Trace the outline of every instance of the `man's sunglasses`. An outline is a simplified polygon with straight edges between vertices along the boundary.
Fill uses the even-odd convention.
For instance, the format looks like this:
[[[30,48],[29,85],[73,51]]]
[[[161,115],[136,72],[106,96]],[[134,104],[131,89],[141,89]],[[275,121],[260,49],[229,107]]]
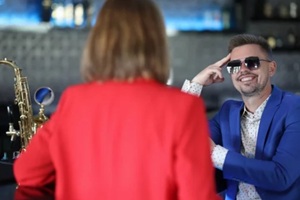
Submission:
[[[260,61],[272,62],[269,60],[265,59],[261,59],[258,57],[246,57],[244,61],[238,60],[233,60],[227,63],[227,70],[229,74],[234,74],[239,72],[243,63],[244,63],[246,67],[250,70],[252,70],[256,69],[260,67]]]

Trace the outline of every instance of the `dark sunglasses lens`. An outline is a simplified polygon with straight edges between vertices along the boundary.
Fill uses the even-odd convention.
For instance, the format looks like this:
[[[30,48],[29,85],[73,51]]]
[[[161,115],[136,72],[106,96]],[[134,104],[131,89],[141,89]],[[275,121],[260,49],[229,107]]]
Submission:
[[[233,60],[235,61],[230,61],[227,65],[227,69],[228,73],[233,74],[233,73],[237,73],[240,69],[241,65],[241,61],[237,60]]]
[[[259,67],[260,63],[259,58],[257,57],[250,57],[245,59],[245,64],[247,68],[251,70],[253,69],[257,69]]]

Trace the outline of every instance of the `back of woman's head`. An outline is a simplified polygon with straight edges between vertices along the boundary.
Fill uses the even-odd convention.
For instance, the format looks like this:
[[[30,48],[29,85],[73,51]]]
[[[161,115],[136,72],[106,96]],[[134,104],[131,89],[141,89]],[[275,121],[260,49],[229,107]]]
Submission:
[[[87,81],[91,81],[98,80],[102,81],[109,80],[129,80],[141,77],[152,78],[163,83],[167,81],[169,74],[169,67],[164,23],[160,11],[154,3],[150,0],[107,0],[104,4],[98,15],[96,23],[91,32],[86,46],[84,52],[82,66],[82,72],[83,78]]]

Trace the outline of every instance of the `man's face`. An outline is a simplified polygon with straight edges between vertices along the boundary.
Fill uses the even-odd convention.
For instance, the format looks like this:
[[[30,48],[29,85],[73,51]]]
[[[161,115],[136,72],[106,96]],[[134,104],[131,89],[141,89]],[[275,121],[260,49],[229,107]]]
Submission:
[[[240,92],[242,96],[249,97],[259,95],[267,90],[271,88],[270,77],[274,75],[276,68],[276,64],[272,61],[268,61],[267,55],[261,50],[260,45],[250,44],[234,48],[231,53],[230,61],[237,60],[241,60],[241,67],[239,71],[231,75],[232,81],[235,88]],[[244,60],[250,60],[248,65],[249,67],[252,61],[251,58],[259,58],[259,68],[249,69],[246,65]]]

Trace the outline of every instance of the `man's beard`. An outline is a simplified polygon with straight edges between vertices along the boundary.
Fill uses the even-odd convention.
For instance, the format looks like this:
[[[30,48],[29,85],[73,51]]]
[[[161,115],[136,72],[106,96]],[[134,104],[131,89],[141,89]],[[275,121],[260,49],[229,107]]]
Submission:
[[[261,84],[251,85],[249,84],[246,89],[242,89],[244,88],[242,86],[240,92],[242,95],[242,96],[249,97],[255,96],[259,96],[264,89],[266,88],[267,82],[266,80],[265,82]]]
[[[260,94],[263,89],[263,88],[257,85],[258,86],[254,86],[250,88],[245,89],[241,88],[241,92],[242,96],[249,97],[255,96]]]

